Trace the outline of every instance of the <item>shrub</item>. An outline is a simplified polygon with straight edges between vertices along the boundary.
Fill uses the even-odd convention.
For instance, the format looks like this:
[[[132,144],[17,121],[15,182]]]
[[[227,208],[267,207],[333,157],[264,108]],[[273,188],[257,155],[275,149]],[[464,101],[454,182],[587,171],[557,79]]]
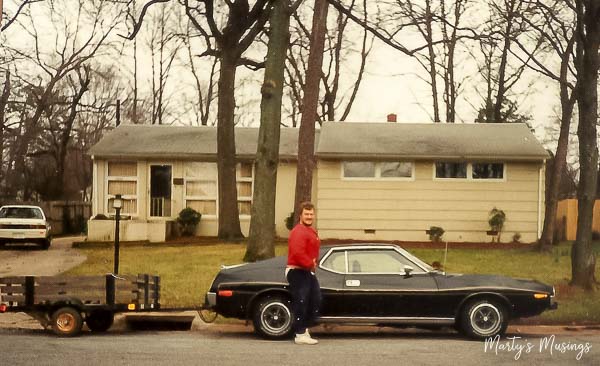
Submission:
[[[431,226],[428,232],[429,236],[429,238],[432,242],[436,243],[440,241],[445,231],[443,228],[435,226]]]
[[[193,209],[188,207],[181,210],[178,216],[177,221],[180,227],[182,234],[186,236],[190,236],[194,234],[197,226],[200,221],[201,217],[201,213],[198,212]]]
[[[285,223],[286,227],[288,230],[292,230],[294,226],[294,212],[291,212],[287,218],[286,216]]]
[[[504,211],[497,209],[495,206],[489,213],[488,223],[489,223],[491,230],[497,232],[497,241],[500,242],[500,234],[503,228],[506,219],[506,215]]]
[[[521,234],[519,232],[515,232],[512,238],[512,241],[515,243],[520,243],[521,238]]]

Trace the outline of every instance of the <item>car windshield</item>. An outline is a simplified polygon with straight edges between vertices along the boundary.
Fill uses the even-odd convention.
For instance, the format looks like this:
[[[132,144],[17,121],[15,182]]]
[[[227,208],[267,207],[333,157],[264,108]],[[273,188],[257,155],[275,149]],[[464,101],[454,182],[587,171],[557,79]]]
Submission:
[[[0,218],[13,218],[36,219],[43,219],[43,216],[41,210],[37,208],[23,207],[5,207],[0,210]]]
[[[436,271],[433,267],[411,254],[405,250],[401,248],[399,248],[400,252],[406,257],[410,260],[424,268],[428,271]]]

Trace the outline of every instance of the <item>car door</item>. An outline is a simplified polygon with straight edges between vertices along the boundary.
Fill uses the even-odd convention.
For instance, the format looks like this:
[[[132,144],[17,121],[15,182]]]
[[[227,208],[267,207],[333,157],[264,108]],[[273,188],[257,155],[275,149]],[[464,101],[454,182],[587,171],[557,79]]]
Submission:
[[[363,317],[424,317],[431,316],[434,312],[434,303],[432,299],[438,291],[437,284],[428,271],[396,250],[391,248],[352,248],[347,250],[346,254],[348,271],[344,277],[344,287],[345,299],[342,311],[347,315]],[[411,274],[405,273],[405,266],[410,266],[412,270]]]
[[[319,281],[322,295],[321,316],[328,317],[336,317],[342,315],[347,299],[344,289],[344,285],[345,275],[347,271],[347,263],[345,250],[340,250],[335,248],[328,251],[322,258],[319,265],[319,269],[317,272],[317,277]]]

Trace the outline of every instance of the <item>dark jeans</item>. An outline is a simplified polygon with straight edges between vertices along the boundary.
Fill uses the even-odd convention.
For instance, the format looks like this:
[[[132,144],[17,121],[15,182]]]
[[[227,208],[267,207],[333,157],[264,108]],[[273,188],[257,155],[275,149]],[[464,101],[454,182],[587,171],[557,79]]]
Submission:
[[[321,302],[321,292],[319,283],[315,275],[308,271],[300,269],[292,269],[288,272],[287,279],[290,286],[290,290],[292,297],[292,312],[295,316],[294,327],[295,334],[303,334],[307,328],[312,325],[319,315],[319,310]]]

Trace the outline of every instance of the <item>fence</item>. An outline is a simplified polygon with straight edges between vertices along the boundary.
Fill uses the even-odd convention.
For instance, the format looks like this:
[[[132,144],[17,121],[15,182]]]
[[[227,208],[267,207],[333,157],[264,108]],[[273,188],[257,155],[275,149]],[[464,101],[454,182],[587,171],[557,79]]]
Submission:
[[[578,212],[578,203],[577,199],[566,199],[558,202],[555,228],[555,235],[557,240],[575,240],[576,236]],[[592,230],[600,233],[600,200],[596,200],[594,205]]]
[[[78,234],[86,231],[86,224],[91,215],[91,203],[79,201],[56,201],[34,202],[14,202],[2,202],[2,205],[15,204],[22,204],[38,206],[42,208],[48,220],[52,227],[51,231],[53,235],[68,234]]]

